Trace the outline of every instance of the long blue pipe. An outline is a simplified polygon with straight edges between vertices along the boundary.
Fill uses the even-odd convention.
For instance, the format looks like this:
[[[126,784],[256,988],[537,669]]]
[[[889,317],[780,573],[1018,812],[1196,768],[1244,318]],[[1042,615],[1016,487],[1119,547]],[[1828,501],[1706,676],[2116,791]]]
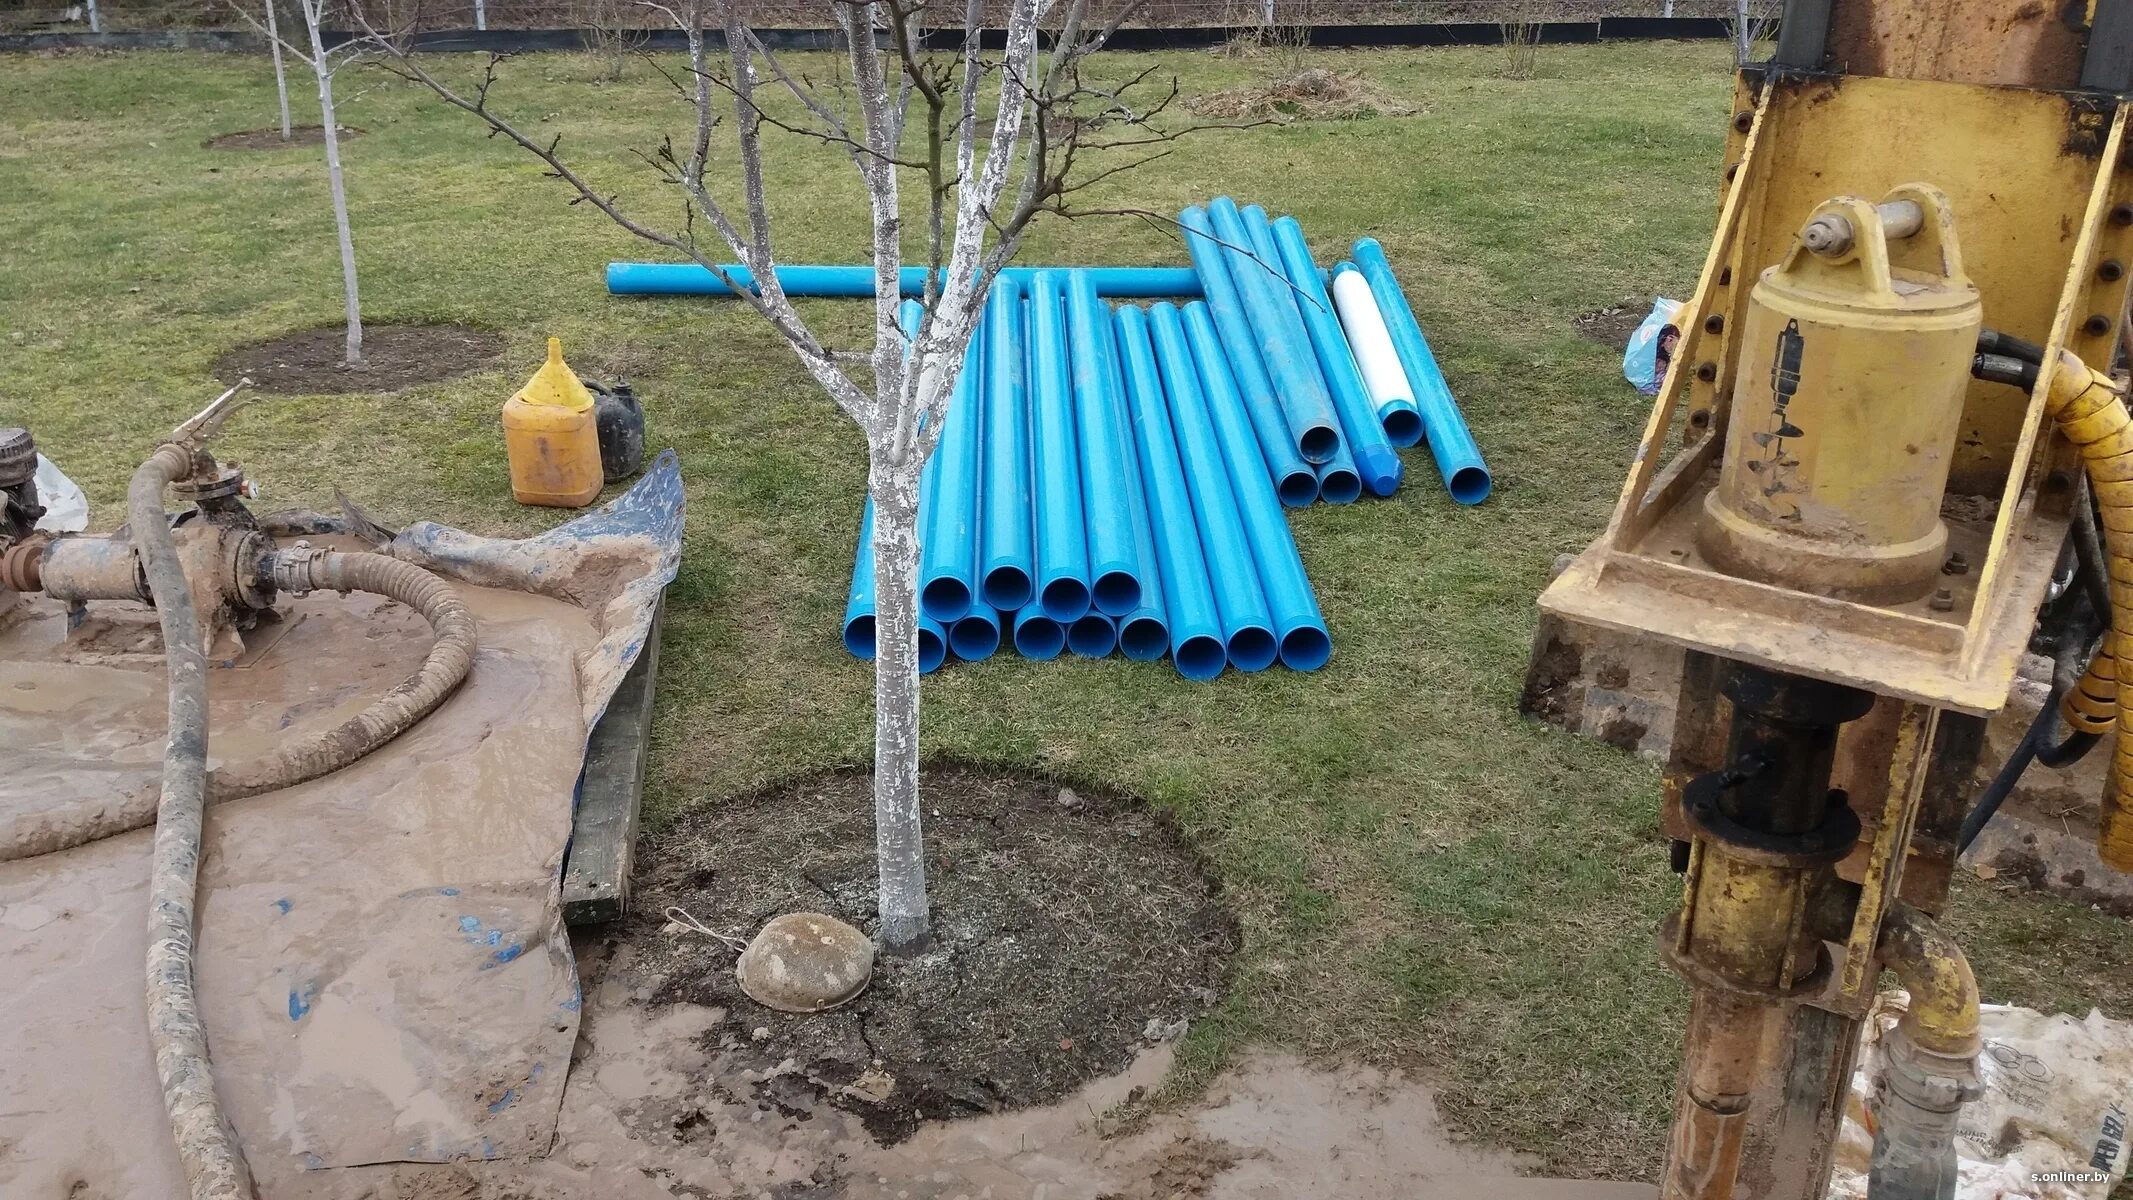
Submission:
[[[983,386],[985,329],[982,323],[972,335],[944,420],[941,437],[925,468],[931,491],[922,490],[920,602],[924,614],[950,627],[971,610],[979,583],[979,506],[982,489]]]
[[[1272,224],[1272,235],[1295,300],[1343,428],[1344,444],[1350,449],[1363,482],[1375,496],[1392,496],[1402,480],[1403,466],[1384,429],[1300,227],[1294,217],[1284,216]]]
[[[1027,286],[1036,272],[1043,270],[1067,270],[1086,278],[1102,296],[1145,298],[1200,296],[1201,286],[1196,271],[1183,267],[1007,267],[999,275]],[[699,264],[611,262],[605,270],[608,292],[618,295],[696,295],[729,296],[735,293],[709,269]],[[777,267],[777,277],[785,293],[794,297],[871,297],[876,289],[874,268],[867,265],[794,265]],[[898,280],[903,296],[923,295],[926,273],[925,267],[904,267]],[[753,274],[740,264],[722,264],[720,269],[741,286],[753,288]]]
[[[1327,663],[1333,647],[1282,508],[1258,458],[1254,435],[1206,304],[1195,302],[1183,307],[1187,339],[1196,360],[1216,441],[1236,499],[1280,647],[1280,660],[1293,670],[1314,670]]]
[[[1078,656],[1096,658],[1107,657],[1118,644],[1118,622],[1112,617],[1093,609],[1068,627],[1067,642],[1069,650]]]
[[[1108,385],[1105,393],[1122,433],[1125,457],[1122,470],[1111,486],[1126,494],[1132,515],[1131,530],[1139,559],[1143,565],[1141,601],[1132,612],[1120,616],[1117,621],[1119,649],[1131,661],[1153,661],[1161,658],[1170,648],[1169,620],[1164,601],[1164,584],[1128,408],[1126,368],[1113,314],[1105,313],[1101,327],[1112,334],[1100,340]]]
[[[1043,612],[1039,605],[1032,603],[1013,614],[1012,640],[1016,651],[1024,657],[1036,661],[1046,661],[1058,657],[1065,647],[1067,639],[1066,627]]]
[[[1110,360],[1114,339],[1108,311],[1087,279],[1070,275],[1066,290],[1073,389],[1093,608],[1105,614],[1120,618],[1139,609],[1143,592],[1144,567],[1134,529],[1135,516],[1129,497],[1119,484],[1133,464],[1130,435],[1118,415]]]
[[[1306,335],[1288,300],[1286,279],[1277,261],[1246,250],[1252,245],[1249,231],[1233,200],[1218,196],[1207,208],[1216,233],[1225,244],[1224,252],[1255,333],[1265,349],[1265,365],[1292,437],[1304,461],[1317,465],[1330,459],[1339,443],[1339,428]]]
[[[875,518],[873,503],[870,496],[865,503],[842,628],[842,639],[847,651],[859,659],[871,661],[877,654],[873,538]],[[930,673],[942,665],[947,654],[948,631],[938,622],[921,614],[919,618],[918,650],[919,668],[922,674]]]
[[[1237,384],[1280,503],[1289,507],[1308,507],[1318,496],[1318,478],[1297,451],[1275,397],[1249,321],[1207,213],[1196,206],[1182,211],[1180,221],[1189,253],[1202,280],[1210,310],[1235,369]]]
[[[1148,314],[1136,306],[1121,306],[1116,313],[1129,403],[1170,630],[1172,659],[1177,670],[1189,680],[1211,680],[1220,674],[1227,663],[1227,651],[1215,595],[1208,578],[1197,523],[1149,332]]]
[[[1072,623],[1091,607],[1090,568],[1081,476],[1081,465],[1064,305],[1064,279],[1061,272],[1039,271],[1034,277],[1029,305],[1031,314],[1032,422],[1036,508],[1035,527],[1038,600],[1047,616],[1062,623]]]
[[[1304,345],[1312,345],[1300,295],[1290,286],[1273,230],[1264,209],[1256,204],[1244,207],[1238,214],[1250,251],[1259,261],[1241,264],[1232,259],[1233,273],[1246,272],[1265,277],[1274,296],[1275,305],[1292,331],[1300,334]],[[1347,505],[1361,498],[1364,484],[1349,442],[1343,436],[1328,459],[1312,465],[1321,499],[1333,504]],[[1328,384],[1314,348],[1299,370],[1316,378],[1322,388]]]
[[[1166,302],[1150,308],[1149,318],[1158,368],[1169,399],[1169,409],[1182,461],[1194,464],[1184,478],[1230,664],[1246,672],[1264,670],[1277,660],[1279,647],[1242,517],[1222,459],[1197,369],[1178,308]]]
[[[997,611],[979,602],[971,606],[965,616],[955,621],[949,628],[948,645],[958,657],[967,661],[980,661],[991,656],[1001,645],[1001,618]]]
[[[985,315],[988,339],[985,353],[983,525],[980,564],[980,596],[985,603],[1011,612],[1029,602],[1033,593],[1034,557],[1030,476],[1029,422],[1021,288],[1013,279],[999,279],[989,294]]]
[[[1413,398],[1423,418],[1427,439],[1439,470],[1453,499],[1462,504],[1477,504],[1488,496],[1493,482],[1476,443],[1377,240],[1366,237],[1355,244],[1353,259],[1367,280],[1383,314],[1397,353],[1415,394]]]

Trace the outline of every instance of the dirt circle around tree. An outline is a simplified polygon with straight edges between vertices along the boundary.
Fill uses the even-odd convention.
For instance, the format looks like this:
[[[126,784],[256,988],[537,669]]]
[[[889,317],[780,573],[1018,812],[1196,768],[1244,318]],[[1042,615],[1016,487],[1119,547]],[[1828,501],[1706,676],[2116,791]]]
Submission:
[[[1121,1071],[1143,1048],[1177,1036],[1217,1004],[1241,935],[1213,876],[1166,818],[1139,801],[1013,772],[939,764],[923,771],[921,785],[934,944],[915,958],[880,957],[869,989],[841,1008],[803,1016],[776,1012],[749,999],[734,980],[735,951],[665,915],[677,908],[708,929],[743,940],[779,913],[815,910],[877,933],[872,801],[868,771],[840,770],[816,774],[698,810],[641,840],[630,916],[606,936],[632,952],[639,993],[649,1005],[700,1004],[722,1015],[701,1037],[703,1049],[725,1064],[713,1086],[757,1107],[798,1117],[828,1103],[855,1115],[883,1145],[902,1141],[924,1122],[1005,1111],[1058,1100],[1090,1080]]]
[[[223,150],[269,150],[322,145],[324,126],[315,124],[291,126],[289,138],[284,139],[279,126],[221,134],[207,139],[202,144],[203,148]],[[362,136],[365,131],[358,127],[343,124],[337,129],[341,140]]]
[[[376,393],[445,380],[490,366],[502,353],[506,340],[496,331],[455,324],[365,324],[360,366],[345,362],[346,327],[337,324],[301,331],[235,347],[216,358],[213,373],[227,385],[248,377],[258,391],[271,394],[298,395]]]

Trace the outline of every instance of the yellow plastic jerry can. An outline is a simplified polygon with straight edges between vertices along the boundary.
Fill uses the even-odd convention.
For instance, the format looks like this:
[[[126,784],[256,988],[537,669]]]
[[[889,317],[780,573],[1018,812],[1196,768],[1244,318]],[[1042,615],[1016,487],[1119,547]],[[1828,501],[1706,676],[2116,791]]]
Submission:
[[[603,477],[594,398],[563,359],[559,338],[548,339],[547,359],[523,388],[503,405],[502,420],[514,496],[521,504],[579,508],[593,501],[602,489]]]

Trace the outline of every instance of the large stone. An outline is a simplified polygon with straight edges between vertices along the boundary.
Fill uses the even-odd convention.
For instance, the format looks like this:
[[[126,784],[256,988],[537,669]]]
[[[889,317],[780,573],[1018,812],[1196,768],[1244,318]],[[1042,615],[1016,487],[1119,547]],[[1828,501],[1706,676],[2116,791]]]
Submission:
[[[770,1008],[791,1013],[812,1013],[834,1008],[860,995],[869,983],[875,954],[871,941],[859,930],[840,920],[816,912],[779,915],[766,923],[740,957],[736,971],[739,984],[747,995]]]

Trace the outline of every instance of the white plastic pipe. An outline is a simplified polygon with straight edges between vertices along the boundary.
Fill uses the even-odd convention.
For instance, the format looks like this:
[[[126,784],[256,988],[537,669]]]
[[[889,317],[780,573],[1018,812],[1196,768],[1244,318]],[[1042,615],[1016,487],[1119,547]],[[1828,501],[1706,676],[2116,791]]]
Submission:
[[[1333,301],[1373,404],[1390,440],[1397,446],[1412,446],[1420,440],[1423,430],[1411,387],[1393,344],[1388,327],[1367,281],[1358,270],[1336,271],[1332,279]]]

